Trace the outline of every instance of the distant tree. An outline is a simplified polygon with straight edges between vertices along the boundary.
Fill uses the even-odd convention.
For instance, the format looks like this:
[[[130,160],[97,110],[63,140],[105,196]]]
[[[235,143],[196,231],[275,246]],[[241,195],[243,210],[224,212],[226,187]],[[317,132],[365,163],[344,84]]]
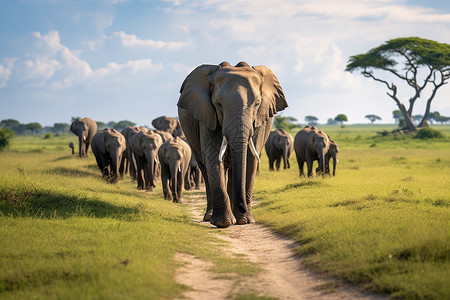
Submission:
[[[413,115],[412,118],[413,122],[418,123],[422,120],[423,116],[424,115],[417,114],[419,115]]]
[[[18,121],[14,119],[5,119],[0,122],[0,127],[2,128],[6,128],[14,130],[14,128],[20,125],[21,123]]]
[[[367,53],[351,56],[345,70],[351,72],[360,69],[363,76],[370,78],[385,85],[389,91],[388,96],[394,100],[406,122],[406,128],[411,131],[416,131],[417,127],[412,121],[413,108],[416,100],[425,95],[425,91],[430,91],[426,104],[424,115],[418,126],[419,127],[426,126],[430,113],[431,103],[435,96],[438,89],[443,86],[450,77],[450,45],[416,37],[411,37],[407,38],[399,38],[390,40],[379,46],[368,51]],[[390,75],[411,87],[413,91],[413,95],[409,99],[409,108],[407,109],[397,95],[397,85],[381,79],[373,72],[376,70],[385,71]],[[396,66],[400,63],[400,68]]]
[[[308,125],[312,125],[313,126],[317,125],[318,118],[314,116],[310,115],[304,117],[305,121]]]
[[[337,123],[342,124],[344,123],[342,122],[347,122],[348,120],[347,116],[344,114],[338,114],[334,119]]]
[[[365,118],[367,118],[372,124],[377,120],[381,120],[381,117],[377,116],[379,115],[372,114],[368,114],[370,115],[366,115]]]
[[[437,122],[437,121],[441,116],[439,112],[435,111],[435,112],[430,113],[429,117],[429,121],[432,123]]]
[[[393,113],[393,117],[395,121],[396,124],[400,122],[398,121],[403,118],[403,115],[400,110],[395,110],[391,113]]]
[[[106,123],[100,121],[96,121],[98,130],[100,130],[108,127]]]
[[[436,120],[436,121],[442,124],[450,122],[450,117],[442,116],[441,116],[437,119]]]
[[[116,126],[117,122],[113,121],[109,121],[106,125],[106,127],[110,128],[114,128]]]
[[[299,124],[293,123],[297,121],[297,119],[292,117],[285,117],[277,115],[274,118],[273,125],[272,127],[276,129],[285,129],[286,131],[290,131],[294,128],[298,127],[302,127]]]
[[[69,124],[65,123],[54,123],[53,127],[51,131],[54,133],[59,133],[64,134],[68,132],[69,132],[70,126]]]
[[[43,129],[41,125],[42,124],[40,124],[36,122],[34,122],[26,124],[27,129],[30,130],[33,135],[37,134],[37,133]]]
[[[135,123],[127,120],[123,120],[118,122],[112,127],[115,129],[119,131],[120,131],[127,127],[131,126],[135,126],[137,124]]]
[[[10,139],[14,137],[15,136],[15,132],[12,130],[8,128],[3,128],[5,129],[0,129],[0,151],[4,150],[9,144]]]
[[[335,119],[331,118],[330,117],[327,121],[327,125],[336,125],[338,123]]]

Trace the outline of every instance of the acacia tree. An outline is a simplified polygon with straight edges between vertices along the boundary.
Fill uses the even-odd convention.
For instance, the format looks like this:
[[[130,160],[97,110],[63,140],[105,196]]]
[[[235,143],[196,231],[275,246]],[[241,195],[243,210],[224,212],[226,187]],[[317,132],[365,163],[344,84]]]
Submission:
[[[390,91],[386,93],[394,100],[401,112],[406,122],[407,129],[413,131],[418,130],[412,121],[412,115],[415,102],[423,95],[426,88],[432,89],[429,95],[428,95],[425,112],[421,121],[417,127],[426,127],[430,112],[431,103],[435,96],[438,89],[443,86],[450,77],[450,45],[416,37],[411,37],[407,38],[399,38],[390,40],[379,46],[368,51],[367,53],[351,56],[345,70],[351,72],[357,70],[361,70],[362,75],[366,77],[385,84]],[[389,82],[378,77],[373,73],[376,69],[388,72],[388,74],[393,74],[395,78],[402,80],[413,89],[413,93],[409,100],[409,105],[408,110],[397,95],[397,85],[393,82]]]
[[[344,114],[339,114],[333,119],[337,122],[341,124],[343,124],[343,122],[347,122],[348,120],[347,116]]]
[[[318,120],[318,118],[314,116],[310,115],[306,116],[305,115],[305,119],[304,117],[306,123],[310,125],[316,125]]]
[[[377,120],[382,120],[380,119],[382,118],[377,115],[373,114],[369,114],[364,117],[367,118],[372,124]]]

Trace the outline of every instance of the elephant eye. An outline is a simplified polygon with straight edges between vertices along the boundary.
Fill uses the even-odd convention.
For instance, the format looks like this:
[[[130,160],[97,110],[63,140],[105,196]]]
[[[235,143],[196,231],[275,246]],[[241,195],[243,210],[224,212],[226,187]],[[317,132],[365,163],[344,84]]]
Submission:
[[[219,102],[217,102],[218,107],[222,108],[222,104]]]

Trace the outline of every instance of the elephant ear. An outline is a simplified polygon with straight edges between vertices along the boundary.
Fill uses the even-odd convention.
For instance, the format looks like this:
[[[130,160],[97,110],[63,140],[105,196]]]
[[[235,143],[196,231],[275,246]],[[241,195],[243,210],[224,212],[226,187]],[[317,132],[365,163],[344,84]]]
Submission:
[[[162,120],[166,117],[165,116],[161,116],[157,118],[155,118],[152,122],[152,126],[156,128],[157,129],[161,129],[161,124]]]
[[[135,134],[131,137],[130,144],[133,154],[134,153],[138,155],[142,157],[143,153],[141,145],[141,135],[143,135],[139,132]]]
[[[265,66],[254,66],[253,69],[257,71],[263,78],[263,83],[261,88],[261,92],[262,96],[260,107],[259,107],[255,121],[255,127],[259,127],[261,125],[280,111],[284,110],[288,105],[282,88],[277,78],[271,70]]]
[[[97,143],[98,148],[101,152],[103,154],[107,153],[106,152],[106,141],[107,135],[108,133],[106,128],[103,132],[99,133],[99,135]]]
[[[217,65],[201,65],[195,69],[187,76],[182,85],[180,91],[181,94],[177,105],[178,107],[187,111],[197,120],[203,123],[209,130],[215,130],[217,123],[216,112],[211,100],[211,85],[207,77],[221,67]]]

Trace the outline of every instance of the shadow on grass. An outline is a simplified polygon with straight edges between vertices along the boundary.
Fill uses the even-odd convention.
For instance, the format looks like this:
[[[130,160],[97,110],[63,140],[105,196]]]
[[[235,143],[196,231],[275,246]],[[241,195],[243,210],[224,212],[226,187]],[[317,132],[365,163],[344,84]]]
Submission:
[[[293,189],[304,188],[320,186],[322,185],[322,181],[310,180],[306,180],[308,181],[303,181],[289,184],[284,187],[277,190],[276,192],[284,192]]]
[[[77,169],[73,169],[64,167],[58,167],[43,171],[48,174],[65,176],[68,177],[98,177],[98,174],[94,174],[94,173],[90,171],[86,171]]]
[[[65,194],[50,190],[35,188],[24,187],[20,189],[4,188],[0,189],[0,214],[17,217],[32,217],[54,219],[52,218],[63,219],[78,216],[101,218],[109,218],[132,219],[133,216],[139,213],[139,208],[134,208],[117,206],[100,200],[82,196]]]

